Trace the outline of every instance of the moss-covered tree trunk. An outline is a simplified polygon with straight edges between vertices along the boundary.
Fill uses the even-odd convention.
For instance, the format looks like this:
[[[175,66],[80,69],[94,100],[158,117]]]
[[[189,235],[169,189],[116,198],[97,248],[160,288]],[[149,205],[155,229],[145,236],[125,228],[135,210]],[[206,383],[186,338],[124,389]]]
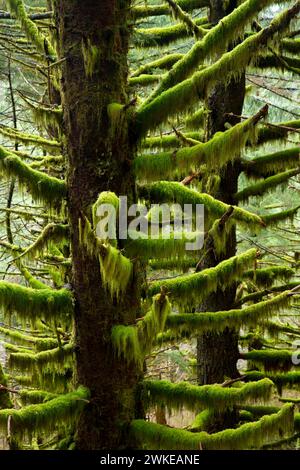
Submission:
[[[238,333],[227,328],[222,334],[212,332],[201,335],[198,339],[197,344],[198,384],[222,383],[226,377],[238,377],[237,365],[238,355]],[[206,137],[208,141],[216,132],[225,130],[224,123],[236,124],[240,119],[229,117],[225,114],[232,113],[239,116],[242,112],[245,93],[245,76],[243,75],[238,81],[233,80],[226,86],[222,84],[218,85],[212,90],[207,98],[206,105],[210,112],[207,124]],[[239,171],[239,163],[230,164],[221,170],[219,188],[214,196],[229,204],[234,204],[233,196],[237,190]],[[201,305],[201,311],[215,311],[233,309],[236,291],[236,285],[224,290],[219,289]],[[220,262],[236,254],[236,234],[234,228],[228,235],[226,246],[222,255],[218,257],[213,250],[209,251],[200,267],[204,269],[216,265]],[[236,1],[226,2],[222,0],[211,0],[210,21],[216,23],[236,7]]]
[[[91,399],[81,417],[77,431],[76,444],[78,449],[114,449],[126,444],[126,425],[135,415],[135,390],[138,374],[135,368],[116,358],[111,343],[111,330],[113,325],[134,323],[139,305],[138,283],[134,280],[133,286],[120,302],[115,301],[103,287],[97,259],[89,256],[86,249],[79,241],[79,220],[89,212],[90,205],[95,202],[100,192],[108,190],[133,198],[133,181],[130,162],[133,157],[133,150],[130,145],[125,111],[111,122],[108,113],[108,105],[112,103],[128,104],[126,95],[128,38],[127,18],[130,5],[129,0],[57,0],[54,5],[59,38],[60,57],[64,60],[62,71],[62,100],[64,111],[65,146],[68,168],[68,206],[71,230],[72,266],[72,286],[76,300],[75,313],[77,381],[90,389]]]

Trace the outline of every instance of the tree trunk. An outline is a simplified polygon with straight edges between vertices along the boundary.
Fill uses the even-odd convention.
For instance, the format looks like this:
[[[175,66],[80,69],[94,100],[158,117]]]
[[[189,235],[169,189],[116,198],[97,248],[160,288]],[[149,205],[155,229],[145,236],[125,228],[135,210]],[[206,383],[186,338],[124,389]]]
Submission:
[[[120,195],[127,195],[130,201],[134,196],[134,182],[131,170],[131,163],[134,153],[129,141],[126,113],[117,125],[113,125],[108,116],[107,106],[112,103],[126,104],[128,36],[127,17],[131,0],[56,0],[55,5],[56,24],[58,29],[60,58],[64,59],[62,71],[62,102],[64,110],[65,145],[68,167],[68,205],[71,233],[71,242],[73,265],[71,282],[75,297],[75,336],[76,340],[77,382],[89,388],[91,395],[90,401],[82,415],[77,429],[76,444],[77,449],[116,449],[126,446],[126,425],[135,415],[135,393],[139,372],[135,366],[117,358],[111,345],[111,330],[114,325],[134,323],[139,307],[139,282],[135,278],[127,294],[117,303],[104,288],[97,259],[88,255],[86,248],[79,242],[79,221],[95,201],[100,192],[108,190]]]
[[[222,334],[212,332],[201,335],[197,342],[197,365],[198,383],[201,385],[205,384],[220,383],[229,377],[234,378],[238,376],[237,361],[239,356],[238,349],[238,335],[236,331],[227,328]],[[245,75],[238,80],[232,80],[228,85],[218,84],[210,93],[206,101],[206,105],[210,112],[207,124],[206,134],[208,141],[216,132],[225,130],[224,124],[229,121],[232,126],[240,120],[236,118],[227,118],[226,113],[242,114],[245,92]],[[229,204],[234,204],[233,196],[237,191],[239,171],[239,166],[238,162],[234,164],[229,163],[221,172],[221,180],[218,190],[214,196]],[[234,285],[224,291],[220,288],[201,305],[200,311],[214,311],[233,309],[236,292],[236,286]],[[236,254],[236,233],[234,228],[228,236],[226,248],[221,256],[217,256],[212,250],[208,253],[200,267],[202,269],[215,266],[220,262]],[[236,7],[236,2],[232,1],[225,9],[223,0],[211,0],[210,21],[216,23]]]

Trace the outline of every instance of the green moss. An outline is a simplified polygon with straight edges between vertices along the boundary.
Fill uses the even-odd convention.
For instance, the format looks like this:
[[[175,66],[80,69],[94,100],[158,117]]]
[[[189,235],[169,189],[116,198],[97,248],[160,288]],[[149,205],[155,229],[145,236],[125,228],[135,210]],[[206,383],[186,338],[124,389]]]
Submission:
[[[39,352],[37,353],[11,353],[9,356],[9,363],[10,367],[24,371],[29,371],[40,370],[46,366],[50,369],[59,370],[64,370],[67,365],[72,364],[73,355],[74,351],[74,347],[71,343],[60,348],[57,348]]]
[[[0,410],[6,408],[10,408],[12,407],[12,403],[10,399],[9,392],[6,390],[0,390]],[[7,383],[7,379],[3,371],[1,363],[0,364],[0,385],[4,386],[5,388],[8,384]]]
[[[55,398],[59,395],[56,394],[47,392],[48,391],[36,390],[21,390],[20,395],[22,401],[22,405],[35,404],[46,402]]]
[[[84,59],[84,63],[85,71],[87,77],[91,77],[95,71],[101,59],[102,53],[102,52],[101,48],[91,43],[91,41],[88,37],[88,39],[82,40],[82,54]]]
[[[89,393],[87,389],[83,387],[79,387],[77,391],[65,394],[41,404],[37,404],[26,406],[19,410],[14,409],[8,410],[0,410],[0,424],[2,431],[6,433],[7,429],[7,420],[11,416],[13,434],[22,438],[28,434],[29,437],[44,430],[48,433],[54,431],[61,422],[74,423],[77,419],[88,401],[89,397]]]
[[[294,423],[293,405],[287,404],[278,413],[269,416],[265,416],[258,421],[253,423],[247,423],[236,429],[228,429],[215,434],[210,435],[205,432],[197,433],[193,433],[183,430],[168,427],[141,420],[134,420],[131,425],[131,433],[133,437],[147,449],[194,450],[210,450],[215,449],[232,450],[260,448],[264,444],[274,440],[279,437],[290,435],[293,433]]]
[[[175,384],[165,380],[150,380],[142,382],[143,391],[142,391],[146,404],[148,401],[148,406],[157,403],[163,404],[171,408],[179,409],[185,407],[191,410],[207,408],[215,408],[219,410],[229,409],[238,404],[257,401],[264,402],[270,399],[272,392],[273,384],[268,378],[259,382],[250,383],[238,388],[227,388],[220,385],[210,385],[198,386],[192,385],[187,382],[181,382]]]
[[[64,181],[37,170],[32,169],[17,156],[10,153],[2,147],[0,147],[0,172],[7,177],[11,177],[12,176],[17,178],[22,188],[29,189],[32,196],[36,201],[44,202],[53,207],[54,206],[61,207],[64,202],[66,195],[66,185]]]
[[[290,132],[294,129],[296,130],[300,128],[300,120],[292,120],[294,121],[277,122],[272,125],[265,126],[260,129],[258,135],[258,144],[263,144],[269,142],[275,141],[282,138],[287,137]]]
[[[254,281],[256,285],[261,286],[268,287],[272,285],[276,280],[288,280],[295,275],[295,270],[287,266],[270,266],[272,267],[265,268],[255,269],[257,270],[246,271],[243,275],[244,278],[248,278]]]
[[[150,28],[136,29],[135,34],[134,41],[136,46],[146,48],[160,46],[165,46],[180,39],[186,38],[190,36],[190,33],[187,29],[185,24],[179,24],[163,27],[156,27]],[[195,21],[196,26],[200,27],[208,24],[207,16],[203,18],[197,18]],[[201,28],[200,31],[203,36],[207,31]]]
[[[25,145],[31,145],[39,147],[47,151],[60,153],[61,149],[61,143],[55,140],[50,140],[37,135],[23,133],[15,129],[1,125],[0,128],[0,134],[6,137],[15,142],[23,143]]]
[[[151,155],[147,154],[138,156],[134,161],[134,166],[137,177],[143,181],[151,181],[163,178],[167,179],[171,177],[176,173],[185,174],[192,171],[197,171],[204,163],[208,169],[212,168],[217,169],[240,156],[241,151],[249,140],[253,142],[256,140],[256,126],[258,122],[257,115],[244,121],[232,127],[227,131],[218,133],[210,140],[204,143],[200,143],[189,148],[183,148],[173,152]]]
[[[236,280],[238,280],[245,269],[253,264],[256,257],[256,250],[252,249],[242,254],[219,263],[216,267],[209,268],[197,273],[180,276],[166,280],[160,280],[152,282],[149,287],[149,294],[153,295],[157,293],[162,289],[169,293],[172,299],[177,305],[186,307],[191,306],[200,302],[219,288],[225,289]]]
[[[123,325],[118,325],[112,328],[112,342],[116,351],[118,356],[122,356],[129,362],[136,362],[142,369],[144,360],[146,354],[150,352],[158,334],[163,331],[167,317],[170,312],[170,306],[167,296],[160,294],[152,298],[153,299],[151,308],[142,319],[138,321],[136,325],[131,325],[127,326]]]
[[[199,129],[204,127],[205,121],[206,117],[207,119],[208,111],[204,108],[200,108],[199,110],[188,116],[185,120],[185,125],[186,129],[193,130],[199,130]]]
[[[58,290],[50,289],[37,289],[27,288],[20,285],[11,283],[4,281],[0,281],[0,305],[8,316],[15,312],[21,320],[33,321],[42,317],[47,321],[55,318],[60,322],[73,312],[73,300],[71,292],[65,289]]]
[[[284,221],[288,219],[293,220],[300,208],[300,206],[295,206],[297,207],[283,211],[277,212],[272,214],[266,215],[261,216],[263,221],[267,224],[265,225],[271,225],[275,224],[280,221]]]
[[[289,290],[275,297],[241,309],[235,309],[226,311],[179,314],[172,314],[167,318],[166,327],[179,336],[186,333],[195,335],[200,332],[210,331],[221,332],[228,328],[239,328],[243,326],[256,326],[258,321],[264,322],[274,314],[288,307],[290,303]]]
[[[257,157],[251,160],[243,160],[243,169],[248,177],[252,177],[259,178],[271,176],[281,171],[286,170],[290,168],[294,168],[300,163],[299,157],[300,147],[296,147],[285,150],[282,150],[277,152]]]
[[[69,236],[69,229],[68,225],[49,223],[45,227],[40,234],[33,244],[28,247],[18,258],[23,258],[32,259],[41,254],[48,246],[52,244],[59,245],[63,241],[67,241]]]
[[[56,59],[56,54],[54,49],[50,43],[48,39],[38,28],[34,22],[30,18],[27,14],[23,0],[8,0],[6,2],[11,13],[14,14],[19,21],[24,32],[28,40],[33,43],[38,50],[40,52],[46,56],[48,60],[55,61]]]
[[[203,204],[208,214],[218,218],[222,217],[227,212],[231,206],[220,201],[207,194],[201,193],[176,182],[161,181],[139,188],[139,192],[140,196],[154,203],[175,202],[181,204]],[[264,225],[261,218],[255,214],[233,205],[234,209],[232,216],[231,216],[236,222],[241,224],[247,228],[251,227],[256,228],[262,227]]]
[[[162,149],[175,148],[181,146],[182,142],[178,135],[163,135],[159,137],[150,137],[146,139],[141,142],[141,147],[144,149]],[[185,132],[185,136],[190,139],[194,139],[198,141],[203,141],[204,137],[203,133],[199,132]]]
[[[297,54],[300,52],[300,39],[283,39],[280,44],[281,49],[285,51]]]
[[[262,49],[268,45],[271,39],[285,31],[291,21],[299,11],[300,7],[297,3],[294,7],[281,13],[275,17],[269,26],[246,39],[232,50],[223,54],[221,58],[212,65],[207,67],[203,70],[194,73],[192,77],[184,80],[180,83],[167,89],[149,102],[149,100],[139,108],[136,118],[137,133],[141,138],[146,135],[147,131],[153,129],[166,122],[170,116],[176,115],[198,101],[200,97],[204,97],[207,89],[212,87],[221,78],[225,84],[233,77],[238,77],[248,65],[250,61],[255,61]]]
[[[242,353],[241,356],[244,359],[263,367],[266,371],[279,370],[290,370],[293,366],[292,357],[293,353],[292,351],[284,350],[269,350],[252,350],[247,353]]]
[[[173,54],[168,54],[160,58],[153,61],[147,63],[139,67],[136,71],[131,74],[131,76],[130,80],[133,78],[139,77],[141,75],[150,73],[152,70],[161,69],[168,69],[172,67],[178,60],[182,58],[183,55],[179,53],[171,53]]]
[[[202,40],[198,40],[188,53],[183,56],[173,67],[170,73],[165,76],[159,86],[146,102],[149,103],[163,92],[185,79],[198,69],[201,64],[209,59],[226,50],[229,44],[236,42],[239,37],[243,34],[243,30],[250,22],[252,18],[257,16],[258,12],[268,5],[272,3],[272,0],[246,0],[220,21],[212,28],[207,33]]]
[[[40,338],[36,336],[21,332],[17,330],[7,327],[0,326],[0,333],[16,341],[21,344],[26,345],[27,347],[31,346],[35,347],[37,351],[41,351],[58,347],[57,339],[51,338]]]
[[[153,5],[146,2],[144,6],[137,5],[131,9],[131,15],[136,19],[140,18],[144,18],[153,16],[170,15],[170,10],[167,4],[159,4]],[[177,4],[186,11],[190,11],[204,7],[209,6],[209,0],[177,0]]]
[[[280,185],[284,183],[289,179],[294,176],[298,175],[300,173],[300,169],[298,168],[296,169],[288,170],[284,172],[276,174],[245,188],[235,194],[235,199],[238,201],[247,201],[250,197],[255,196],[261,196],[270,191],[277,188]]]

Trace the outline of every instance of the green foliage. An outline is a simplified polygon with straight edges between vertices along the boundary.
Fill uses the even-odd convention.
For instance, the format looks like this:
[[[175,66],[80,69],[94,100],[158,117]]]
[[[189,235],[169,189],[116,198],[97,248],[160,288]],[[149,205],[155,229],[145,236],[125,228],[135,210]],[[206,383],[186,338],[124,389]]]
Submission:
[[[196,450],[200,448],[204,450],[223,450],[221,449],[231,450],[260,448],[264,444],[282,437],[283,435],[288,436],[293,433],[294,425],[294,414],[292,404],[286,404],[278,413],[269,416],[265,416],[258,421],[253,423],[247,423],[236,429],[229,429],[210,435],[205,432],[197,433],[192,433],[184,430],[176,429],[140,420],[133,421],[131,425],[131,432],[134,438],[147,449]]]
[[[298,147],[288,149],[284,150],[258,157],[251,160],[243,160],[243,169],[248,177],[260,178],[265,177],[272,176],[278,172],[286,170],[290,168],[292,169],[299,165],[299,156],[300,148]]]
[[[272,285],[276,280],[288,280],[295,275],[295,270],[287,266],[271,266],[271,267],[256,269],[257,270],[246,271],[243,276],[250,279],[254,281],[256,285],[261,286],[268,287]]]

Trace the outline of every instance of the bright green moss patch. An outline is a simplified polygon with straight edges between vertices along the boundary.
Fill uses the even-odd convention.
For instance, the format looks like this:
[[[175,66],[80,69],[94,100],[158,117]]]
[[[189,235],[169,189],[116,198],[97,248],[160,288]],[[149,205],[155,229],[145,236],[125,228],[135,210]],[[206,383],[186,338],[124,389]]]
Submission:
[[[299,165],[300,161],[299,155],[300,155],[300,147],[296,147],[284,150],[273,153],[257,157],[251,160],[243,160],[243,169],[248,177],[252,177],[259,178],[271,176],[279,172],[284,171],[288,169],[292,169]]]
[[[42,368],[46,366],[49,368],[56,370],[61,370],[61,365],[64,369],[67,364],[72,362],[74,347],[71,343],[60,348],[60,347],[36,353],[11,353],[9,357],[9,361],[10,367],[25,371],[41,370]]]
[[[242,353],[241,356],[244,359],[263,367],[266,371],[279,370],[285,371],[290,369],[293,367],[292,356],[294,353],[293,351],[283,350],[266,350],[252,350],[247,353]]]
[[[255,270],[246,271],[243,275],[244,278],[248,278],[255,282],[255,284],[259,286],[268,287],[272,285],[276,280],[288,280],[295,275],[295,270],[287,266],[272,266],[270,267],[257,269]]]
[[[61,143],[55,140],[50,140],[37,135],[27,134],[21,132],[12,128],[1,125],[0,128],[0,134],[6,137],[15,142],[23,143],[25,145],[32,145],[40,147],[48,151],[60,153],[61,149]]]

